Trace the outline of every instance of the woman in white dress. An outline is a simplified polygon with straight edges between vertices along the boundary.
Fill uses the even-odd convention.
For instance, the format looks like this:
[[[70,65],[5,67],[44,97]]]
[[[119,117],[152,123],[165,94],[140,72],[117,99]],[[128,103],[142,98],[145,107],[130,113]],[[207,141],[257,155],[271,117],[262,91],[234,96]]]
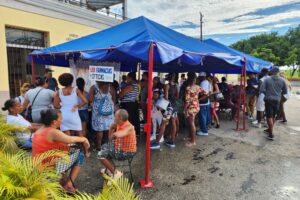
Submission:
[[[68,73],[64,73],[59,76],[58,80],[60,84],[61,85],[65,87],[61,89],[60,89],[55,93],[54,98],[54,107],[61,110],[62,116],[62,122],[60,126],[60,130],[64,132],[66,134],[70,136],[74,135],[81,136],[83,137],[82,128],[81,122],[78,110],[80,108],[87,104],[88,102],[84,95],[83,94],[78,88],[72,87],[72,85],[74,78],[72,74]],[[81,100],[81,102],[79,105],[78,102],[78,96]],[[89,150],[85,150],[86,155],[88,151]]]

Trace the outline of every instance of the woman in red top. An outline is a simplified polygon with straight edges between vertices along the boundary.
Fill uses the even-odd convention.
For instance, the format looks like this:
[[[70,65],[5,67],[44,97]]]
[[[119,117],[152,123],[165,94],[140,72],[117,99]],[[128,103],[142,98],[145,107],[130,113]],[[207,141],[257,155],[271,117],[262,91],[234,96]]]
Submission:
[[[81,143],[86,147],[84,148],[89,148],[90,145],[88,141],[85,137],[69,136],[57,129],[61,126],[62,117],[60,112],[56,110],[49,109],[41,112],[41,119],[43,126],[37,130],[33,138],[32,143],[32,155],[33,157],[39,154],[46,152],[50,150],[68,150],[67,144]],[[74,182],[78,175],[83,161],[81,156],[78,156],[78,161],[76,165],[71,169],[70,177],[63,185],[64,189],[70,192],[77,192],[72,183]]]

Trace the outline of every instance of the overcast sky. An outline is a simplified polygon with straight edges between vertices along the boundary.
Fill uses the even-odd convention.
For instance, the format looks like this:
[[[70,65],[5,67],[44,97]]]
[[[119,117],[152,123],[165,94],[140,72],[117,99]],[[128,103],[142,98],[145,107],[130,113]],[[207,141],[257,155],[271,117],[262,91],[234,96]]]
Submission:
[[[201,11],[204,16],[203,33],[205,38],[212,38],[226,44],[230,44],[238,40],[245,38],[264,32],[278,31],[281,34],[286,32],[289,27],[294,27],[300,24],[300,0],[128,0],[128,18],[134,18],[142,15],[166,26],[190,36],[199,38],[199,12]],[[111,11],[120,12],[120,7],[115,7]]]

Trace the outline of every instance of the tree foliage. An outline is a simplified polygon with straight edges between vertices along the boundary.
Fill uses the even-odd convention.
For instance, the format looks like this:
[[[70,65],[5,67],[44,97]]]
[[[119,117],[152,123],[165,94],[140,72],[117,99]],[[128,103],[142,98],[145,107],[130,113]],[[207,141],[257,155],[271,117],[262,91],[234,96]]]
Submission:
[[[300,24],[298,27],[289,29],[285,35],[279,35],[278,33],[274,32],[267,34],[262,34],[254,36],[244,40],[239,41],[231,45],[234,48],[240,51],[250,54],[254,56],[271,62],[275,65],[279,66],[283,66],[287,65],[293,69],[293,75],[296,70],[300,70]]]

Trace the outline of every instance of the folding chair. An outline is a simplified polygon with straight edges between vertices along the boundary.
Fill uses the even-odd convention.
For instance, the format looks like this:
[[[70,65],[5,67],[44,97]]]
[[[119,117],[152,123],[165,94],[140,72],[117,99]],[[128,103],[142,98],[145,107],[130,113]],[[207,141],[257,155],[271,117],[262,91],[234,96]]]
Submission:
[[[128,153],[123,151],[124,147],[126,149],[131,145],[133,144],[127,143],[123,139],[123,138],[117,138],[113,140],[112,141],[112,145],[113,143],[115,149],[114,156],[115,154],[114,159],[118,161],[126,161],[127,159],[127,164],[115,165],[115,162],[114,164],[113,159],[111,160],[116,168],[117,167],[121,167],[128,166],[130,175],[131,181],[134,182],[132,171],[132,163],[134,156],[135,158],[136,152],[132,153]],[[117,139],[119,140],[119,144],[118,146],[114,145],[117,143],[115,143]]]

